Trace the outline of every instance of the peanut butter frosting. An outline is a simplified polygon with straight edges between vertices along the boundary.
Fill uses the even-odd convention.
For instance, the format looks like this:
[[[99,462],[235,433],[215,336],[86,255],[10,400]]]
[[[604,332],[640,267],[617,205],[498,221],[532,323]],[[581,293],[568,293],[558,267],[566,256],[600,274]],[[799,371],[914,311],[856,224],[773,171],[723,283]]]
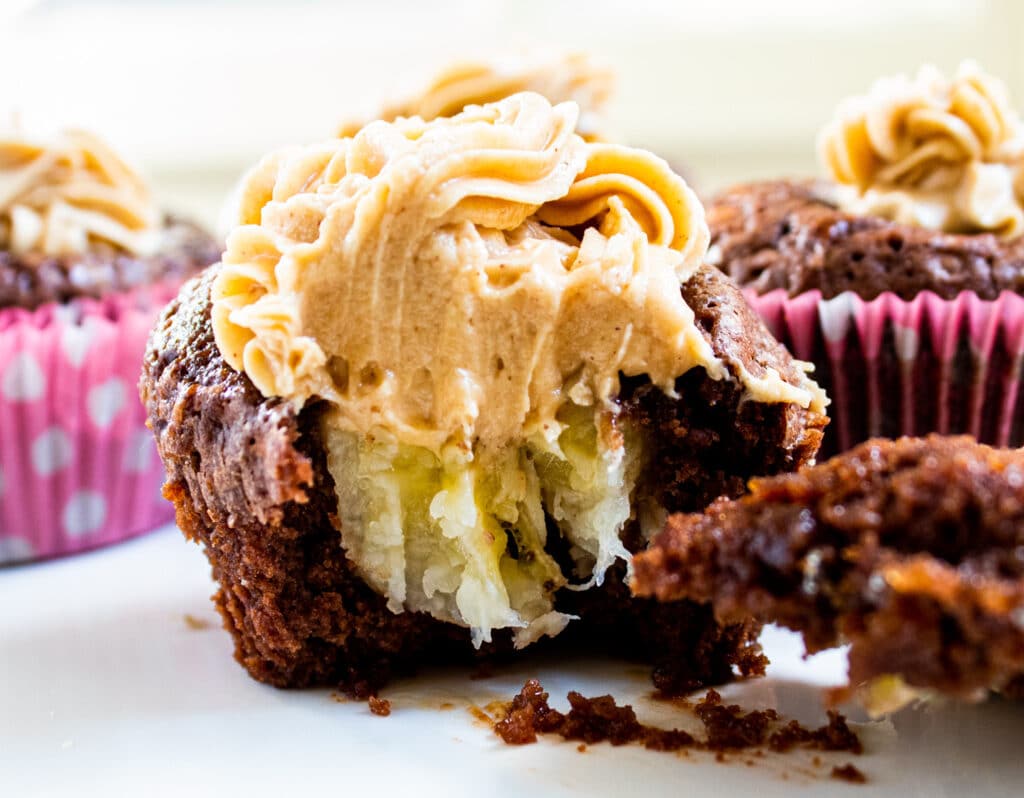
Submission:
[[[976,63],[964,62],[950,80],[933,67],[923,67],[913,79],[903,75],[879,80],[867,95],[846,100],[819,138],[819,153],[827,170],[840,187],[838,202],[848,210],[949,232],[968,233],[990,232],[1009,238],[1024,233],[1024,131],[1002,83],[980,70]]]
[[[271,154],[243,182],[236,222],[213,287],[212,325],[224,361],[247,374],[261,393],[299,403],[324,399],[328,463],[337,487],[343,545],[367,582],[387,597],[392,610],[414,609],[470,627],[478,645],[496,628],[515,628],[518,645],[561,630],[570,618],[553,611],[552,593],[567,580],[545,549],[547,512],[572,544],[577,572],[592,586],[617,558],[630,558],[617,536],[635,510],[629,498],[644,456],[636,433],[617,427],[619,376],[645,375],[671,397],[677,376],[702,366],[713,379],[733,379],[702,334],[679,288],[701,264],[709,238],[702,207],[686,183],[650,152],[584,140],[577,133],[578,107],[527,92],[429,121],[415,117],[370,123],[354,136]],[[810,379],[793,386],[773,371],[757,378],[741,370],[738,378],[750,399],[823,409],[825,397]],[[509,555],[505,536],[515,534],[518,556]]]
[[[393,121],[399,118],[417,116],[427,121],[442,117],[454,116],[468,106],[495,102],[517,93],[527,91],[539,93],[553,103],[572,100],[581,108],[576,131],[586,140],[598,140],[606,127],[605,112],[613,90],[613,72],[586,53],[547,53],[458,61],[441,70],[425,84],[400,101],[385,106],[372,118]],[[342,136],[352,136],[364,126],[364,121],[345,123],[338,132]]]
[[[0,247],[19,253],[38,252],[50,255],[64,255],[84,252],[100,241],[134,254],[147,254],[156,247],[159,216],[147,186],[138,174],[96,136],[82,131],[68,129],[49,141],[17,133],[0,137]]]
[[[727,375],[696,326],[677,288],[700,264],[709,240],[702,209],[693,192],[663,161],[646,152],[610,144],[585,143],[574,131],[578,111],[571,102],[553,106],[537,94],[526,93],[430,122],[412,118],[370,124],[354,137],[273,155],[258,166],[244,186],[238,227],[229,237],[214,295],[214,329],[226,362],[246,373],[264,394],[304,400],[315,395],[336,402],[352,429],[389,428],[406,441],[438,451],[447,442],[500,444],[519,436],[525,425],[549,423],[567,397],[565,385],[601,404],[616,395],[619,374],[645,374],[669,393],[676,377],[700,364],[716,379]],[[752,382],[750,389],[760,399],[767,390]],[[808,393],[799,399],[805,407],[815,399]],[[570,229],[586,227],[580,239]]]

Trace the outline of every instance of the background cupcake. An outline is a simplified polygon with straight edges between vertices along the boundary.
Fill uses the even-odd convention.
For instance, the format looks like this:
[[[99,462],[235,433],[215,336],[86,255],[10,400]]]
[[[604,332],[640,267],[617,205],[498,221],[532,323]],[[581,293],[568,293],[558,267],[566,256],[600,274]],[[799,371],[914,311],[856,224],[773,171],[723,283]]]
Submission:
[[[159,495],[162,475],[135,391],[146,336],[161,306],[172,297],[183,279],[217,258],[220,250],[211,238],[193,225],[160,215],[142,178],[101,140],[82,131],[66,131],[46,140],[15,131],[0,137],[0,562],[18,561],[77,551],[128,537],[170,520],[173,514]]]
[[[1024,392],[1020,388],[1024,357],[1024,130],[1001,83],[967,62],[949,79],[927,66],[912,79],[904,76],[878,81],[867,95],[846,101],[819,137],[819,151],[831,181],[776,181],[739,186],[719,196],[708,208],[713,261],[739,282],[773,331],[799,357],[815,362],[817,377],[833,398],[826,450],[843,449],[874,435],[966,432],[986,442],[1006,446],[1024,444]]]
[[[574,101],[580,106],[579,134],[586,140],[603,139],[608,125],[607,114],[609,101],[613,93],[615,80],[612,70],[584,52],[542,51],[538,53],[458,60],[437,71],[429,80],[415,87],[402,99],[385,105],[365,119],[351,120],[341,126],[337,134],[342,137],[355,135],[367,122],[375,120],[393,121],[398,118],[417,116],[426,121],[455,115],[468,106],[494,102],[521,91],[533,91],[553,102]]]

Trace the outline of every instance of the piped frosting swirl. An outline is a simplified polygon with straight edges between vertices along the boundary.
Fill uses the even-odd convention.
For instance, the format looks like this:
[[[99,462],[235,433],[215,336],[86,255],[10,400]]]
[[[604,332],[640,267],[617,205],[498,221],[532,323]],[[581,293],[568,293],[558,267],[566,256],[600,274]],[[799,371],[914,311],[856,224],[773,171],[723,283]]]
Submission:
[[[567,397],[567,387],[601,405],[616,393],[619,374],[646,374],[670,393],[675,378],[700,364],[718,378],[726,376],[680,295],[679,284],[699,266],[709,240],[702,209],[691,189],[659,159],[645,152],[610,144],[585,143],[574,131],[578,111],[572,102],[554,106],[537,94],[525,93],[429,123],[417,118],[370,124],[354,137],[268,156],[249,176],[214,291],[213,323],[218,345],[228,363],[247,373],[262,393],[304,400],[315,395],[336,402],[350,428],[364,431],[382,425],[407,442],[437,450],[447,443],[484,440],[497,445],[519,436],[526,425],[549,423]]]
[[[147,254],[156,247],[159,215],[146,185],[139,175],[98,137],[82,131],[68,130],[47,141],[16,133],[0,136],[0,247],[21,254],[32,252],[54,255],[80,254],[100,242],[134,254]]]
[[[992,232],[1008,238],[1024,233],[1024,130],[1002,84],[970,62],[964,62],[950,81],[933,67],[923,67],[913,80],[904,75],[879,80],[867,95],[846,100],[819,138],[819,153],[828,172],[841,187],[839,203],[852,212],[879,215],[903,223],[960,233]]]

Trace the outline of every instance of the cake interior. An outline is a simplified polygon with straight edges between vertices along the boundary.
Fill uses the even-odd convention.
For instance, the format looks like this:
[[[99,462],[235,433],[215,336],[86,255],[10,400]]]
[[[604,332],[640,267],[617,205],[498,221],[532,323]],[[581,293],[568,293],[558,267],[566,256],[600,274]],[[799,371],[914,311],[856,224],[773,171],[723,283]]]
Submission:
[[[563,407],[556,420],[560,428],[549,436],[537,433],[520,443],[469,461],[461,451],[440,456],[427,449],[401,443],[383,429],[365,437],[324,424],[329,468],[338,492],[341,533],[346,552],[370,586],[387,598],[389,608],[396,612],[408,609],[471,628],[474,645],[490,640],[492,629],[513,627],[516,646],[524,646],[544,634],[558,634],[572,617],[554,610],[554,592],[563,587],[581,591],[602,583],[606,571],[617,559],[629,559],[619,533],[634,514],[632,498],[643,460],[642,437],[633,422],[571,403]],[[548,549],[548,526],[563,538],[568,561],[565,570]]]

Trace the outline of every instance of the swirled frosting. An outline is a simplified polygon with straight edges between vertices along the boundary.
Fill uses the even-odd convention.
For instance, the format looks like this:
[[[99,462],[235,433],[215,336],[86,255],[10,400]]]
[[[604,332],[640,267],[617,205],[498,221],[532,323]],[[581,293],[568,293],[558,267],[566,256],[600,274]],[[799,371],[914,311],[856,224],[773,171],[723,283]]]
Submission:
[[[36,252],[52,255],[82,253],[100,241],[135,254],[145,254],[155,247],[159,216],[146,185],[138,174],[97,137],[83,131],[67,130],[48,142],[17,134],[0,137],[0,247],[19,253]]]
[[[427,121],[442,117],[454,116],[468,106],[495,102],[517,93],[527,91],[539,93],[553,103],[573,100],[581,108],[576,130],[585,140],[597,140],[605,127],[604,115],[614,82],[611,70],[601,65],[586,53],[571,53],[546,53],[541,55],[458,61],[441,70],[425,84],[406,98],[383,107],[373,118],[391,121],[399,118],[417,116]],[[366,122],[348,122],[340,128],[339,136],[353,136]]]
[[[675,377],[700,364],[718,377],[725,376],[679,293],[678,284],[698,266],[709,239],[701,206],[685,183],[650,153],[609,144],[586,144],[574,131],[577,114],[573,103],[553,106],[537,94],[524,94],[427,123],[417,117],[370,124],[354,137],[270,157],[256,169],[242,195],[241,226],[230,235],[215,289],[214,329],[226,362],[246,372],[263,394],[300,398],[321,396],[335,401],[354,430],[383,426],[405,441],[438,451],[447,443],[499,445],[519,437],[525,426],[550,421],[563,401],[568,380],[600,403],[616,394],[619,374],[646,374],[670,391]],[[565,229],[588,226],[581,240]]]
[[[701,264],[709,239],[701,205],[682,179],[651,153],[616,145],[585,142],[576,132],[578,107],[526,92],[429,122],[417,117],[371,123],[353,137],[276,153],[265,159],[244,181],[237,221],[213,287],[212,321],[217,345],[228,364],[246,373],[262,394],[301,403],[313,398],[329,403],[324,419],[329,465],[337,487],[343,544],[367,582],[387,597],[393,610],[414,609],[471,627],[476,642],[489,639],[492,628],[516,627],[518,644],[561,630],[569,618],[553,611],[552,595],[567,579],[544,548],[547,512],[573,546],[577,574],[597,584],[614,559],[629,557],[617,536],[633,513],[630,494],[643,456],[634,434],[617,426],[619,375],[646,375],[671,396],[677,377],[700,365],[713,379],[729,379],[682,298],[680,286]],[[794,386],[775,375],[740,375],[751,398],[821,407],[822,397],[813,384]]]
[[[880,79],[867,95],[846,100],[819,138],[819,153],[828,172],[841,187],[839,203],[852,212],[879,215],[901,222],[952,232],[992,232],[1008,238],[1024,233],[1024,130],[1002,84],[970,62],[963,63],[951,80],[932,67],[923,67],[914,79],[902,76]]]

